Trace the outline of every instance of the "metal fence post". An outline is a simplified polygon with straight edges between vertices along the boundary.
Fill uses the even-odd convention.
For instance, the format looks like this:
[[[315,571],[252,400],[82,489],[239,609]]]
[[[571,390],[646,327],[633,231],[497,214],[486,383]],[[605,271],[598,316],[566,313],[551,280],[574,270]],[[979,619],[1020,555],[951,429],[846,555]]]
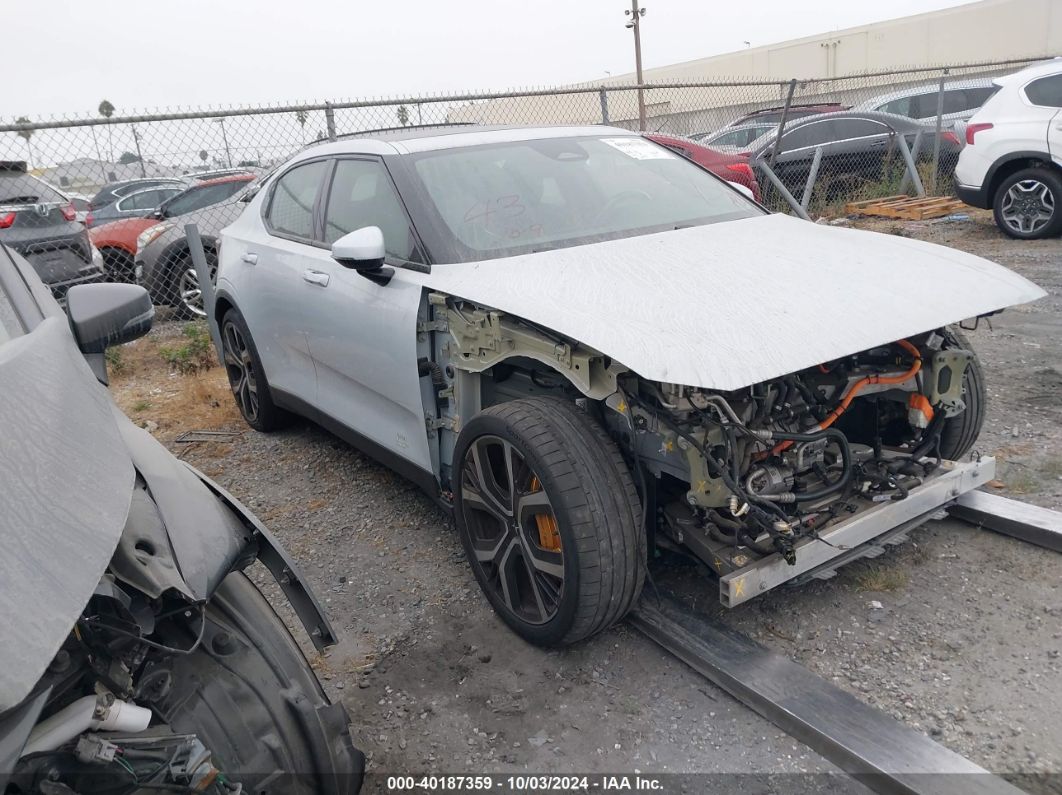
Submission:
[[[610,123],[607,90],[602,86],[599,91],[600,104],[601,108],[602,124],[608,125]]]
[[[198,279],[204,311],[207,317],[208,329],[218,355],[219,361],[223,361],[224,357],[223,347],[218,320],[215,315],[215,288],[209,263],[207,259],[197,224],[192,223],[184,226],[190,254]]]
[[[801,206],[806,212],[809,205],[815,183],[822,159],[823,150],[820,146],[816,148],[803,193],[800,203]]]
[[[903,134],[897,133],[896,136],[897,144],[905,161],[907,167],[908,175],[912,181],[918,196],[922,197],[927,195],[916,167],[916,162]]]
[[[942,73],[940,78],[937,102],[937,108],[934,143],[933,148],[931,184],[931,191],[935,196],[937,191],[937,175],[939,166],[940,150],[940,142],[942,130],[942,121],[944,102],[945,80],[950,71],[946,68]]]
[[[910,150],[912,160],[917,164],[917,160],[920,152],[923,136],[923,130],[919,129],[915,136],[913,143]],[[905,169],[904,175],[899,186],[899,193],[906,193],[907,188],[911,180],[911,174],[909,169]]]
[[[334,141],[337,139],[334,113],[334,109],[331,103],[326,103],[324,110],[326,122],[327,137],[329,141]]]
[[[760,159],[755,164],[774,186],[796,214],[803,219],[810,221],[810,217],[802,205],[793,196],[773,170],[767,163]]]
[[[779,122],[775,143],[770,156],[770,167],[774,166],[781,147],[782,136],[784,128],[795,91],[797,81],[793,78],[789,83],[788,91]]]

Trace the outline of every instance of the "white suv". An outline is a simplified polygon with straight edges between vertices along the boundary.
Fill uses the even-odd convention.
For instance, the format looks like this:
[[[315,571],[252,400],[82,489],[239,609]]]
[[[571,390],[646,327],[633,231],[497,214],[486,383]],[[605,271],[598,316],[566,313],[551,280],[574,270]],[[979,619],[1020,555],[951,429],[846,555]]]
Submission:
[[[970,120],[966,130],[966,143],[955,169],[956,191],[959,198],[970,205],[993,209],[997,225],[1010,237],[1033,240],[1062,234],[1062,59],[1055,59],[995,80],[1001,88]]]

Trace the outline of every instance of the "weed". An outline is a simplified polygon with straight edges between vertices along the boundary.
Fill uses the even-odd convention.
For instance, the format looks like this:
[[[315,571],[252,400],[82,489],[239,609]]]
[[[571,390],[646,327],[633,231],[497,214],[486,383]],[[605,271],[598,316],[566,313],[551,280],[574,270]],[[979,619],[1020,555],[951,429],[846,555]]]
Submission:
[[[887,592],[899,590],[905,587],[908,582],[908,575],[904,569],[897,566],[872,565],[856,575],[856,587],[858,591]]]
[[[1043,474],[1052,479],[1062,479],[1062,459],[1056,458],[1045,461],[1042,467]]]
[[[132,412],[139,413],[150,409],[152,405],[147,399],[141,399],[136,401],[131,405],[130,409]]]
[[[182,328],[183,340],[179,345],[165,346],[159,347],[159,354],[173,369],[182,374],[193,374],[210,369],[216,365],[217,361],[206,323],[201,321],[195,321],[187,324]]]
[[[1028,494],[1037,492],[1040,488],[1039,480],[1030,472],[1011,470],[1004,479],[1007,489],[1013,493],[1018,494]]]
[[[109,347],[105,352],[105,358],[109,373],[117,375],[122,373],[126,368],[126,364],[123,359],[121,347]]]

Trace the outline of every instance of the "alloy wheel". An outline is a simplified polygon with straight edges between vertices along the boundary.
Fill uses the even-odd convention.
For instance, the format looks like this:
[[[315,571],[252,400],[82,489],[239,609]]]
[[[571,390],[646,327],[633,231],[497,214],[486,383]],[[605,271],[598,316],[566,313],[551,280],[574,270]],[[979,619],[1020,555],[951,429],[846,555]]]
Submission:
[[[178,283],[178,297],[185,310],[191,315],[204,318],[206,314],[203,305],[202,290],[199,284],[199,279],[194,267],[190,267],[180,272]]]
[[[258,388],[253,369],[251,353],[243,335],[233,322],[226,322],[223,328],[223,358],[231,388],[242,413],[246,420],[253,423],[258,418],[259,406]]]
[[[1035,179],[1027,179],[1017,182],[1008,189],[1001,204],[1000,214],[1004,222],[1013,230],[1021,234],[1035,233],[1051,221],[1055,211],[1055,198],[1048,185]]]
[[[490,435],[477,438],[470,446],[461,464],[461,507],[473,555],[473,565],[481,569],[486,585],[513,615],[530,624],[545,624],[557,614],[564,587],[564,556],[557,520],[543,485],[521,452],[510,441]]]

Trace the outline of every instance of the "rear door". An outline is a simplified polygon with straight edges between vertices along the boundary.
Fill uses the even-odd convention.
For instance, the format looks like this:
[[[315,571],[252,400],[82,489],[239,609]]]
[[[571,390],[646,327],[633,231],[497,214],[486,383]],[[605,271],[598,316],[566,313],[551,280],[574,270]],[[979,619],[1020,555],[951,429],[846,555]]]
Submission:
[[[263,206],[264,233],[246,241],[233,267],[235,281],[240,284],[240,307],[259,353],[270,387],[312,404],[316,396],[316,379],[308,348],[304,320],[314,308],[303,305],[310,296],[299,289],[307,258],[312,259],[317,246],[323,245],[315,233],[319,196],[330,166],[330,160],[318,159],[299,163],[279,176],[270,189],[270,194]]]
[[[1054,111],[1047,124],[1046,135],[1047,146],[1052,159],[1056,163],[1062,165],[1062,74],[1057,74],[1040,78],[1031,82],[1025,87],[1024,92],[1026,99],[1040,114],[1049,114]]]
[[[418,364],[416,323],[423,289],[408,270],[397,268],[389,284],[379,285],[330,258],[330,246],[343,235],[369,225],[382,229],[389,260],[424,262],[413,227],[386,168],[381,159],[367,156],[337,158],[323,205],[323,247],[308,251],[292,290],[305,314],[309,345],[317,376],[317,408],[373,443],[427,471],[431,469]]]

